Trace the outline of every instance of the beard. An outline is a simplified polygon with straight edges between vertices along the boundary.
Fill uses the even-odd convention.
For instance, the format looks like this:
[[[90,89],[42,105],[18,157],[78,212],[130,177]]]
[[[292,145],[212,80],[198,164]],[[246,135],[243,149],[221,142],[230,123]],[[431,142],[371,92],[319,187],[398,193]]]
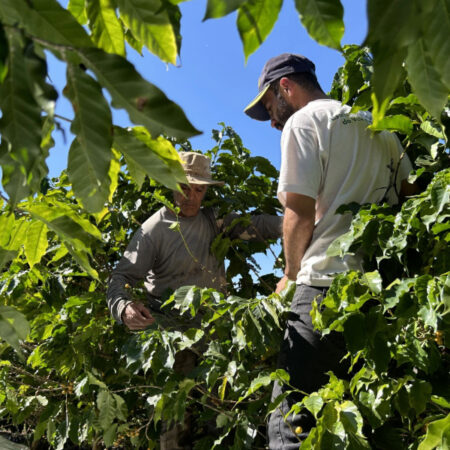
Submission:
[[[284,126],[288,119],[297,111],[292,105],[287,102],[280,92],[279,91],[276,95],[277,102],[276,111],[276,115],[279,123],[283,126]]]

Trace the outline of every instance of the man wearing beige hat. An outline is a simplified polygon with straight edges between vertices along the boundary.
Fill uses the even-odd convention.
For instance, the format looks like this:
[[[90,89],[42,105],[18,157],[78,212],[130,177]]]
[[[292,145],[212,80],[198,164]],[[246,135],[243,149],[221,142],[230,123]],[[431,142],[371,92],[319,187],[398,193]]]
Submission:
[[[210,160],[207,156],[194,152],[180,152],[189,185],[182,185],[183,194],[174,191],[174,202],[180,209],[178,216],[171,210],[164,206],[146,221],[135,234],[110,279],[107,297],[109,308],[114,319],[133,330],[144,329],[155,321],[151,311],[160,313],[161,297],[169,290],[174,290],[182,286],[192,285],[225,291],[225,269],[210,251],[211,243],[221,231],[221,222],[217,221],[212,210],[203,210],[201,206],[208,186],[223,185],[223,182],[211,179]],[[251,216],[252,226],[248,227],[243,238],[250,239],[257,238],[264,239],[280,237],[282,218],[264,214]],[[148,294],[148,305],[134,302],[126,286],[133,286],[142,279]],[[180,232],[174,231],[171,227],[179,224]]]
[[[223,182],[212,179],[210,168],[210,160],[207,156],[194,152],[179,152],[189,185],[182,185],[183,194],[174,190],[174,203],[180,210],[178,216],[170,209],[164,206],[147,220],[143,224],[133,237],[118,265],[111,275],[107,296],[108,306],[114,319],[132,330],[144,329],[154,323],[156,315],[161,320],[170,320],[172,313],[161,307],[161,299],[168,290],[172,291],[182,286],[193,285],[200,287],[211,288],[224,292],[226,288],[225,269],[210,251],[211,242],[222,230],[222,223],[215,218],[212,210],[200,208],[208,186],[221,186]],[[282,218],[264,214],[251,216],[252,224],[240,237],[247,239],[267,239],[281,237]],[[190,414],[183,424],[176,424],[168,429],[166,423],[162,424],[163,429],[160,439],[160,449],[165,450],[172,450],[192,448],[190,440],[191,432],[189,428]],[[185,374],[189,373],[195,366],[195,355],[187,349],[176,354],[174,369]],[[147,305],[132,300],[129,288],[143,279],[148,295]],[[223,223],[229,224],[237,214],[230,214]],[[172,226],[179,226],[179,231],[174,230]]]

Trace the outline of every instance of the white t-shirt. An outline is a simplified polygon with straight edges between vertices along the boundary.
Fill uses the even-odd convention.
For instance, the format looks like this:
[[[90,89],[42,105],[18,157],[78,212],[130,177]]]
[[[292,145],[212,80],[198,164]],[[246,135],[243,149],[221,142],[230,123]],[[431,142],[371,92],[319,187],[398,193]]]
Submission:
[[[385,197],[391,205],[398,201],[393,182],[403,149],[396,135],[386,131],[374,133],[367,129],[371,121],[371,115],[367,112],[350,113],[351,108],[332,99],[319,99],[311,102],[291,116],[284,127],[281,139],[282,156],[278,194],[280,202],[284,205],[286,192],[298,193],[314,198],[316,202],[315,227],[311,242],[301,262],[301,267],[297,277],[297,284],[305,284],[313,286],[329,286],[335,274],[351,269],[361,269],[360,261],[357,256],[349,255],[344,258],[328,257],[326,253],[329,246],[336,238],[348,231],[352,217],[350,213],[343,215],[335,214],[338,207],[353,202],[362,203],[378,203]],[[401,181],[407,177],[413,167],[405,154],[401,161],[396,181],[397,192],[399,192]]]

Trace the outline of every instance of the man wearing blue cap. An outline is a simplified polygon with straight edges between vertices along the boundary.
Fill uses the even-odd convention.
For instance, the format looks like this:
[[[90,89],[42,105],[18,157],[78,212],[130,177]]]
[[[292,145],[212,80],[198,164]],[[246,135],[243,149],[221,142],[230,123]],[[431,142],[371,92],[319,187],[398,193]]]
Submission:
[[[304,56],[285,53],[269,60],[264,67],[258,83],[259,94],[245,109],[246,114],[257,120],[270,120],[272,126],[282,131],[281,144],[282,155],[278,193],[279,199],[285,209],[283,225],[283,241],[286,264],[284,276],[277,285],[277,293],[285,287],[287,280],[295,281],[297,286],[291,307],[292,314],[287,324],[279,358],[279,366],[290,374],[292,384],[304,392],[314,392],[328,380],[327,371],[332,370],[337,376],[345,377],[348,370],[339,362],[346,351],[342,335],[335,333],[322,338],[319,332],[313,330],[310,314],[312,299],[322,299],[336,274],[350,270],[362,270],[361,262],[357,255],[347,255],[343,258],[327,256],[327,249],[336,238],[348,231],[351,221],[351,214],[335,214],[340,205],[356,202],[360,204],[386,201],[392,204],[398,202],[397,194],[412,195],[416,187],[405,181],[412,167],[397,137],[386,131],[376,134],[367,129],[372,120],[369,112],[350,113],[351,108],[327,97],[317,81],[314,64]],[[270,417],[268,429],[270,449],[298,449],[300,439],[304,439],[314,424],[312,416],[304,413],[284,419],[292,404],[301,399],[290,395]],[[273,398],[281,394],[284,388],[277,384],[274,388]]]

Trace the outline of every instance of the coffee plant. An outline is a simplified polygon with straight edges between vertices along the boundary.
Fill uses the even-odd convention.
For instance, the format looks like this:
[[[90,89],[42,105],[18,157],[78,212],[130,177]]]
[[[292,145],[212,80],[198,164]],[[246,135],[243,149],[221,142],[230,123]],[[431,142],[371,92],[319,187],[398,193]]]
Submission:
[[[186,414],[194,417],[195,448],[265,448],[265,417],[282,399],[269,400],[273,380],[289,385],[289,376],[275,367],[276,355],[293,287],[280,296],[271,293],[275,280],[272,274],[260,276],[254,254],[266,250],[269,243],[241,242],[224,233],[214,241],[212,251],[226,262],[229,290],[226,295],[193,286],[182,288],[166,300],[166,311],[176,312],[173,324],[160,317],[148,331],[132,333],[112,321],[105,306],[106,281],[138,225],[163,204],[171,203],[170,191],[185,180],[176,149],[190,149],[188,138],[198,133],[181,109],[154,85],[143,78],[126,58],[126,45],[140,53],[144,46],[167,63],[175,64],[181,44],[179,0],[1,0],[0,5],[0,159],[3,191],[0,203],[0,447],[7,449],[157,448],[162,422],[181,421]],[[349,232],[337,240],[328,251],[332,254],[358,252],[364,256],[364,271],[338,275],[322,304],[314,306],[313,321],[321,333],[343,332],[351,368],[346,380],[329,373],[330,382],[295,405],[290,415],[307,408],[317,423],[299,449],[350,448],[442,450],[450,447],[449,300],[449,77],[450,8],[448,0],[367,0],[369,31],[363,46],[341,46],[344,31],[343,10],[340,0],[295,0],[301,23],[314,40],[342,52],[346,63],[337,72],[330,95],[359,110],[372,110],[374,133],[384,129],[397,133],[415,168],[410,178],[421,192],[397,205],[343,205],[338,212],[355,215]],[[252,157],[232,128],[213,131],[214,147],[207,152],[214,161],[217,178],[226,181],[226,187],[209,191],[205,202],[222,216],[230,211],[241,212],[243,225],[249,212],[279,213],[275,196],[277,172],[265,158]],[[262,44],[276,22],[283,1],[249,0],[207,0],[205,19],[216,19],[235,11],[246,58]],[[56,179],[48,180],[46,160],[54,143],[52,135],[68,119],[73,137],[66,170]],[[63,119],[54,114],[57,92],[51,83],[45,59],[49,51],[67,67],[67,84],[63,92],[73,106],[73,117]],[[183,376],[174,366],[176,355],[188,349],[196,355],[196,368]],[[126,129],[112,123],[111,107],[126,110],[134,127]],[[145,298],[141,287],[132,290],[136,300]]]

